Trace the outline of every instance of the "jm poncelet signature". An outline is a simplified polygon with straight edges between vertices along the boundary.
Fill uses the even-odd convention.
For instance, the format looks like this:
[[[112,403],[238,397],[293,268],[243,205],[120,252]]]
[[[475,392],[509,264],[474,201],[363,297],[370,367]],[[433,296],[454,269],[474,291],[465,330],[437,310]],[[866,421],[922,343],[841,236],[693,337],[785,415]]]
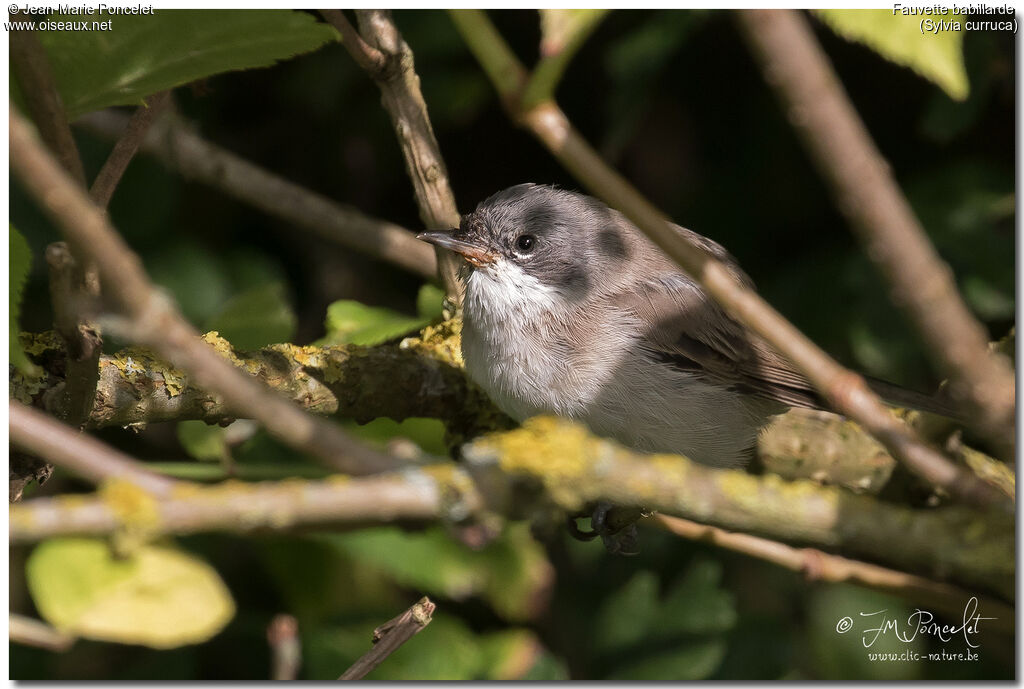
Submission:
[[[935,621],[935,617],[930,611],[917,609],[909,615],[905,621],[889,616],[888,608],[872,612],[859,612],[860,616],[873,626],[862,631],[862,642],[865,648],[870,648],[882,634],[893,633],[900,642],[909,643],[919,636],[932,636],[945,643],[961,633],[968,647],[977,648],[978,644],[971,641],[980,631],[980,625],[983,620],[995,620],[995,617],[984,617],[978,610],[978,598],[972,597],[965,605],[962,623],[958,625],[942,624]],[[846,633],[853,628],[853,619],[845,616],[837,624],[836,629],[837,633]]]

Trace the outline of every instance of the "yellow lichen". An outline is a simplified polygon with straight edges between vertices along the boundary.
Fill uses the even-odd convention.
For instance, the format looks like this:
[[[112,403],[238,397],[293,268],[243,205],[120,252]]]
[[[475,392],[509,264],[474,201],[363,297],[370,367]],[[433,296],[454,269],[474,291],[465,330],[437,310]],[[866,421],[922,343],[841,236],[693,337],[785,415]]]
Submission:
[[[40,333],[19,332],[19,338],[23,351],[30,356],[37,356],[51,350],[63,351],[63,342],[56,331],[51,330]]]
[[[400,344],[401,348],[421,353],[459,368],[465,368],[461,350],[461,336],[462,322],[460,318],[453,318],[434,325],[428,325],[423,329],[418,337],[405,338]]]
[[[153,531],[160,523],[160,512],[156,498],[132,482],[120,477],[102,482],[98,491],[99,497],[113,512],[123,530],[136,535],[141,535]]]
[[[219,354],[230,361],[237,366],[241,366],[242,364],[235,352],[230,342],[220,336],[218,331],[211,331],[202,335],[201,339],[212,347]]]

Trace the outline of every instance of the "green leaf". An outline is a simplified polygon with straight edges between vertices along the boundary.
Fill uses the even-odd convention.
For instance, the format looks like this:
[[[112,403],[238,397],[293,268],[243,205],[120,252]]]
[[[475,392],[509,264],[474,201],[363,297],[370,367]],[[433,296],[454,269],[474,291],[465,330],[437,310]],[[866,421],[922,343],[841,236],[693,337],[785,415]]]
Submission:
[[[20,326],[20,309],[25,285],[32,266],[32,253],[27,241],[13,225],[9,223],[9,360],[21,373],[28,374],[34,372],[36,368],[26,357],[19,338]]]
[[[963,53],[963,26],[966,16],[953,14],[930,17],[896,15],[890,10],[817,9],[813,11],[835,32],[846,39],[864,44],[888,60],[911,69],[936,84],[955,100],[965,100],[969,92],[969,83]],[[932,33],[926,29],[922,32],[922,23],[929,20],[938,25],[940,21],[951,24],[951,28]]]
[[[417,313],[422,318],[432,320],[440,319],[442,317],[443,305],[445,295],[444,291],[434,285],[428,283],[421,286],[417,296]]]
[[[177,423],[177,437],[179,442],[188,454],[195,459],[203,461],[221,461],[228,458],[228,450],[223,427],[208,424],[199,420],[190,420]]]
[[[91,111],[115,105],[139,105],[147,95],[227,71],[264,67],[314,49],[339,37],[334,29],[308,13],[289,10],[161,10],[151,15],[95,16],[89,19],[111,22],[109,31],[40,31],[39,35],[50,59],[58,89],[70,119]],[[51,15],[53,21],[80,21],[83,17]]]
[[[128,559],[116,559],[105,541],[97,539],[69,538],[46,541],[32,552],[26,565],[27,584],[37,608],[44,619],[60,630],[84,638],[142,645],[162,649],[203,642],[220,632],[234,615],[235,605],[229,592],[215,570],[198,558],[173,547],[152,545],[140,547]]]
[[[443,529],[435,527],[418,533],[408,533],[396,527],[381,527],[328,537],[334,546],[362,565],[370,566],[392,578],[399,585],[458,600],[480,596],[489,602],[496,612],[509,620],[523,620],[532,616],[552,575],[552,569],[539,545],[534,541],[525,523],[511,526],[495,541],[478,550],[473,550],[452,539]]]
[[[340,300],[328,305],[325,323],[326,335],[316,343],[322,345],[348,344],[367,345],[376,345],[420,329],[429,323],[430,319],[419,317],[410,317],[386,308],[369,306],[353,300]]]
[[[289,342],[294,335],[297,319],[285,296],[285,288],[282,283],[276,282],[251,288],[233,297],[216,313],[205,322],[205,329],[217,331],[238,350],[253,350],[271,344]]]
[[[570,46],[579,42],[592,30],[608,11],[607,9],[539,9],[542,36],[541,49],[542,56],[552,56],[560,53]]]
[[[737,616],[732,594],[721,587],[721,563],[707,559],[698,559],[690,565],[682,577],[664,597],[660,597],[657,576],[651,571],[640,571],[604,603],[595,622],[595,645],[605,654],[619,659],[609,678],[638,680],[654,679],[663,680],[706,679],[719,667],[727,649],[725,633],[735,627]]]

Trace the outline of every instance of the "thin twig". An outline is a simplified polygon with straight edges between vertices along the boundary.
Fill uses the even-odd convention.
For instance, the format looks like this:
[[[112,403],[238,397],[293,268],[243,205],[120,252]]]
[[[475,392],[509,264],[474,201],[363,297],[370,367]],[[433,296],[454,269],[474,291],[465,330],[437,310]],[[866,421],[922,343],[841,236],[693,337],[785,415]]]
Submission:
[[[795,548],[786,544],[743,533],[737,533],[684,519],[655,514],[654,523],[674,534],[690,540],[710,543],[718,547],[761,559],[802,574],[810,581],[841,582],[851,583],[901,596],[911,601],[929,606],[954,617],[962,615],[965,606],[972,597],[978,598],[980,610],[993,619],[985,626],[1011,633],[1014,629],[1015,614],[1013,609],[999,601],[972,593],[962,588],[916,575],[846,558],[810,548]]]
[[[301,646],[298,631],[298,622],[294,616],[286,614],[279,614],[274,617],[267,629],[267,638],[271,651],[272,661],[271,680],[296,680],[301,664]]]
[[[977,430],[993,440],[1004,460],[1013,461],[1015,440],[1015,384],[1013,372],[1005,358],[989,353],[986,331],[968,309],[958,291],[950,269],[938,255],[841,84],[805,18],[797,10],[744,10],[734,13],[746,41],[761,63],[768,83],[774,88],[794,127],[809,150],[868,254],[892,287],[893,301],[905,311],[928,346],[928,352],[949,382],[948,391],[952,400],[962,403],[968,412],[967,419]]]
[[[166,496],[177,483],[173,480],[149,471],[140,462],[89,436],[80,433],[38,411],[12,400],[9,403],[10,440],[15,445],[94,483],[116,478],[128,481],[157,496]]]
[[[55,83],[47,55],[34,30],[12,30],[10,34],[10,53],[11,65],[30,114],[40,133],[41,138],[57,157],[61,164],[78,184],[85,188],[86,180],[81,158],[68,124],[68,119]]]
[[[357,64],[375,79],[382,77],[389,64],[388,58],[380,51],[366,42],[345,16],[341,10],[335,9],[321,9],[320,13],[341,35],[343,44]]]
[[[235,367],[202,340],[169,299],[156,291],[142,267],[140,259],[128,247],[110,224],[105,214],[73,182],[41,144],[23,117],[11,106],[10,111],[10,157],[12,166],[26,187],[65,234],[77,253],[94,261],[100,271],[105,296],[129,319],[125,334],[163,354],[175,365],[191,374],[199,386],[217,392],[238,415],[259,420],[271,434],[289,445],[307,452],[340,471],[364,474],[397,468],[402,463],[394,458],[374,450],[351,438],[335,425],[306,413]]]
[[[385,58],[385,66],[372,68],[368,72],[381,90],[382,102],[390,117],[412,182],[421,219],[427,228],[432,230],[447,229],[457,226],[460,218],[443,159],[432,128],[415,70],[412,52],[393,23],[390,12],[386,10],[356,10],[362,37],[366,44]],[[463,287],[458,277],[460,259],[449,251],[436,248],[439,275],[447,293],[457,304],[461,304]],[[353,41],[343,41],[345,47],[359,64],[366,62],[366,53]],[[331,22],[343,26],[349,23],[342,13],[326,15]],[[355,33],[350,25],[342,34]]]
[[[419,276],[435,279],[437,272],[436,257],[431,246],[416,239],[408,229],[366,215],[355,208],[339,204],[269,172],[195,134],[174,116],[167,114],[153,125],[142,143],[142,151],[157,157],[160,162],[184,176],[215,188],[281,219],[295,227],[306,230],[323,239],[390,263]],[[83,116],[75,125],[105,138],[118,138],[124,130],[128,118],[114,111],[102,111]]]
[[[436,606],[428,597],[423,597],[403,613],[375,629],[373,633],[373,647],[340,676],[338,680],[358,680],[363,678],[401,646],[422,630],[431,622]]]
[[[137,108],[131,117],[126,128],[109,155],[104,165],[94,180],[89,193],[100,208],[107,208],[115,190],[128,166],[144,139],[148,130],[170,101],[170,91],[163,91],[148,97],[145,104]]]
[[[785,355],[805,375],[835,410],[857,421],[915,473],[961,499],[975,505],[1001,504],[1008,510],[1012,508],[1000,491],[949,461],[942,454],[922,442],[910,428],[892,416],[879,397],[868,388],[862,377],[838,364],[750,288],[739,283],[728,268],[675,230],[666,217],[646,200],[629,182],[611,168],[571,125],[566,116],[554,102],[541,103],[525,111],[520,106],[518,84],[526,84],[527,74],[481,10],[454,10],[450,13],[464,39],[490,76],[505,75],[494,86],[508,90],[501,93],[511,117],[531,131],[569,171],[592,192],[625,215],[702,286],[730,314]]]
[[[9,640],[15,643],[40,648],[54,652],[65,652],[76,642],[75,637],[59,631],[41,621],[11,612],[9,616]]]
[[[280,531],[303,525],[328,525],[389,523],[402,520],[436,520],[446,513],[449,498],[454,494],[425,471],[408,470],[402,474],[354,479],[329,478],[321,480],[292,479],[254,483],[231,482],[210,486],[183,485],[168,496],[146,502],[148,518],[143,526],[148,536],[179,535],[212,531],[245,534],[257,531]],[[122,528],[123,522],[115,503],[101,495],[32,499],[10,507],[10,543],[30,543],[58,536],[91,536],[108,535]],[[455,500],[459,509],[473,509],[477,506],[472,495],[466,495],[466,502]]]

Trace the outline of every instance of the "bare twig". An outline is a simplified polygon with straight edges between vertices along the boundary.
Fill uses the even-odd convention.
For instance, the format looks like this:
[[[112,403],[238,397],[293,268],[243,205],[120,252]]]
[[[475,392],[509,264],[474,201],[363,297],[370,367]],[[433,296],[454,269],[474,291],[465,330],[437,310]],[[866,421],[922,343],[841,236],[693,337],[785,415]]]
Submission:
[[[422,277],[433,278],[437,275],[437,264],[433,249],[427,244],[418,240],[406,228],[368,216],[352,207],[339,204],[269,172],[193,133],[173,115],[167,114],[154,123],[142,143],[142,150],[157,157],[163,164],[185,176],[211,186],[326,240],[390,263]],[[112,110],[89,114],[75,123],[86,130],[108,138],[118,138],[124,130],[128,118]]]
[[[335,9],[321,9],[320,13],[341,35],[343,44],[359,66],[376,78],[384,73],[388,66],[388,59],[381,51],[367,43],[347,19],[341,10]]]
[[[102,278],[104,293],[130,320],[128,335],[160,352],[176,365],[192,374],[199,385],[220,394],[238,415],[258,419],[271,434],[290,445],[308,452],[328,465],[349,473],[371,473],[396,468],[401,463],[354,440],[334,425],[308,414],[237,369],[202,341],[169,300],[156,291],[143,270],[139,259],[126,245],[110,224],[106,216],[68,176],[40,143],[23,117],[11,106],[10,113],[10,149],[11,165],[31,193],[42,202],[43,208],[64,232],[78,254],[95,262]]]
[[[59,631],[43,622],[38,620],[14,613],[9,613],[9,641],[28,646],[32,646],[54,652],[65,652],[77,641],[75,637]]]
[[[340,676],[338,680],[358,680],[363,678],[395,651],[429,624],[436,606],[428,597],[423,597],[415,604],[398,616],[376,628],[373,633],[373,647]]]
[[[847,582],[901,596],[911,601],[929,606],[954,617],[962,615],[965,606],[972,597],[979,598],[979,609],[984,610],[985,615],[994,617],[989,626],[1004,632],[1013,632],[1015,617],[1013,609],[999,601],[974,594],[966,590],[949,584],[808,548],[795,548],[786,544],[747,534],[733,532],[684,519],[656,514],[653,521],[663,528],[686,539],[710,543],[715,546],[764,560],[805,575],[809,581]]]
[[[592,192],[625,215],[708,291],[732,316],[766,340],[796,365],[836,410],[856,420],[914,472],[961,499],[976,505],[1002,504],[1007,508],[1005,496],[988,484],[960,468],[916,437],[913,431],[891,415],[880,399],[868,388],[861,376],[839,365],[750,288],[739,283],[725,265],[677,232],[662,213],[650,204],[633,186],[603,161],[599,155],[571,125],[564,113],[551,101],[523,110],[518,95],[528,76],[483,12],[478,10],[452,10],[451,14],[464,39],[495,83],[512,118],[530,130],[570,172]]]
[[[356,32],[340,11],[328,12],[323,16],[343,34],[343,44],[356,62],[365,68],[381,90],[383,104],[391,118],[414,190],[421,218],[427,228],[432,230],[447,229],[459,225],[459,215],[446,170],[429,118],[419,85],[419,78],[415,71],[412,52],[393,23],[390,12],[385,10],[356,10],[363,41],[345,40]],[[461,304],[463,288],[457,276],[460,259],[449,251],[436,248],[439,274],[449,296]]]
[[[298,622],[294,616],[286,614],[277,614],[267,628],[267,638],[271,651],[272,661],[271,680],[296,680],[301,663],[301,647],[298,632]]]
[[[319,524],[368,524],[410,520],[437,519],[443,515],[446,507],[441,495],[449,489],[424,470],[408,470],[402,474],[354,479],[329,478],[317,481],[290,480],[254,483],[229,482],[211,486],[183,486],[168,497],[146,501],[148,517],[143,526],[147,535],[153,537],[215,531],[245,534],[262,530],[284,530],[298,525]],[[10,543],[29,543],[57,536],[109,535],[126,526],[115,502],[101,496],[77,496],[37,498],[10,507]],[[462,510],[476,507],[468,495],[468,503],[459,503]]]
[[[144,465],[97,440],[74,430],[38,411],[12,400],[9,404],[10,438],[12,443],[55,464],[66,468],[83,478],[95,483],[114,478],[126,480],[155,495],[166,496],[177,483],[173,480],[148,471]]]
[[[906,312],[927,344],[930,355],[949,382],[949,396],[966,407],[971,424],[995,442],[1003,459],[1014,458],[1015,430],[1015,385],[1013,373],[1006,359],[989,353],[986,331],[970,312],[957,290],[951,270],[939,257],[863,123],[805,19],[797,10],[745,10],[734,13],[748,44],[760,60],[769,84],[774,88],[798,133],[831,186],[840,206],[860,238],[870,259],[874,261],[893,289],[893,301]]]
[[[68,119],[55,84],[46,52],[33,30],[11,30],[10,35],[10,53],[11,65],[32,118],[39,130],[41,138],[76,182],[83,187],[87,184],[79,153],[68,124]]]
[[[138,150],[150,127],[170,101],[170,91],[163,91],[148,97],[145,104],[137,108],[131,117],[124,132],[118,140],[105,163],[94,180],[89,193],[97,205],[106,209],[127,167]]]

